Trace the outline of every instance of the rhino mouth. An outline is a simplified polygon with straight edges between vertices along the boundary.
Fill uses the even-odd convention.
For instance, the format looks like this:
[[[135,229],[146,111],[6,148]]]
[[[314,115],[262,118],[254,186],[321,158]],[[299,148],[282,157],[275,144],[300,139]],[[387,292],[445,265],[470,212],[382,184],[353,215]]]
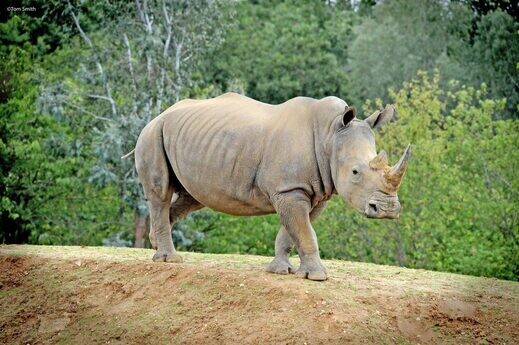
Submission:
[[[371,218],[380,219],[385,218],[394,219],[399,218],[400,209],[401,207],[397,196],[393,196],[377,191],[371,195],[368,199],[364,210],[364,214],[367,218]]]

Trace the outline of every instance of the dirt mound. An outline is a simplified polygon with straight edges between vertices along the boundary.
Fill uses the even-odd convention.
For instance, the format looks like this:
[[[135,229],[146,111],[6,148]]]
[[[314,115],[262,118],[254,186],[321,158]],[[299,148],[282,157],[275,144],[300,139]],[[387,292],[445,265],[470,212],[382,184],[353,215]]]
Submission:
[[[84,344],[177,344],[271,344],[418,343],[428,344],[445,343],[467,344],[480,343],[515,343],[519,338],[519,283],[394,267],[339,261],[327,261],[331,279],[322,283],[266,273],[263,268],[271,258],[251,256],[184,253],[185,264],[151,263],[152,251],[128,249],[104,248],[14,246],[0,246],[0,344],[27,344],[79,343]]]

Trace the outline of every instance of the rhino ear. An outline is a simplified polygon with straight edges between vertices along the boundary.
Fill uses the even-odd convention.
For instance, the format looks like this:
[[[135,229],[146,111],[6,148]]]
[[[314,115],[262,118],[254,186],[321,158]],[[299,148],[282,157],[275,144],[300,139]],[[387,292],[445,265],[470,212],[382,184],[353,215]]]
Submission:
[[[356,109],[353,107],[346,106],[344,114],[342,116],[342,126],[345,126],[353,120],[356,116]]]
[[[395,110],[395,109],[394,105],[389,105],[389,103],[381,113],[381,111],[377,111],[364,120],[371,128],[376,129],[381,127],[390,121],[394,114]]]

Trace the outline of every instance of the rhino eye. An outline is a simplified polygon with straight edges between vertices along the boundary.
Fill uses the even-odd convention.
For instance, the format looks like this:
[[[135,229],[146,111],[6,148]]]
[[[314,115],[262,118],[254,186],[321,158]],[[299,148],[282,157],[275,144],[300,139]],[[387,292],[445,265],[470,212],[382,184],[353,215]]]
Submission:
[[[355,175],[359,174],[358,173],[358,170],[357,169],[353,169],[352,173]]]

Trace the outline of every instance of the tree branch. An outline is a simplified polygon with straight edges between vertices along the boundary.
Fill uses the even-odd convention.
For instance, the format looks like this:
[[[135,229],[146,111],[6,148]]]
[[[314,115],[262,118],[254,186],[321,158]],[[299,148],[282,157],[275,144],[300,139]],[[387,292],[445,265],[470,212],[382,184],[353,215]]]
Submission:
[[[87,98],[88,97],[96,99],[100,99],[105,100],[110,102],[111,100],[112,99],[106,96],[93,94],[87,94]]]
[[[174,63],[175,79],[175,102],[178,102],[180,98],[181,87],[181,83],[180,68],[181,64],[182,44],[182,40],[179,44],[175,44],[175,59]]]
[[[148,15],[147,6],[147,2],[148,1],[144,0],[142,6],[139,0],[136,0],[136,5],[139,16],[144,26],[146,31],[150,34],[152,33],[152,22],[149,17]]]
[[[132,99],[132,112],[134,115],[137,111],[137,104],[135,100],[136,95],[137,93],[137,89],[134,71],[132,62],[132,58],[130,45],[128,37],[126,33],[123,33],[123,40],[126,46],[127,50],[128,67],[129,69],[130,74],[132,91],[134,92],[134,95]]]
[[[136,82],[134,72],[132,61],[132,57],[130,45],[128,37],[126,33],[123,33],[123,40],[127,49],[127,54],[129,73],[130,71],[132,90],[135,92],[137,92]]]
[[[164,43],[163,52],[163,63],[160,68],[160,74],[159,87],[157,99],[156,110],[158,116],[161,112],[161,106],[164,89],[165,76],[166,72],[166,67],[168,59],[168,53],[171,40],[172,32],[172,22],[167,10],[166,1],[164,0],[162,2],[162,8],[163,16],[165,21],[166,31],[167,36]]]
[[[104,88],[107,95],[106,97],[109,101],[111,105],[112,114],[117,117],[117,111],[116,107],[115,102],[112,97],[111,90],[110,86],[108,82],[98,54],[90,39],[81,27],[78,18],[75,14],[72,7],[71,2],[67,0],[70,11],[72,17],[76,27],[80,33],[81,36],[87,45],[93,52],[94,57],[96,66],[101,77]]]
[[[111,119],[101,116],[95,114],[83,108],[72,103],[71,103],[64,101],[63,103],[70,107],[95,118],[99,120],[107,121],[108,122],[112,121]]]

